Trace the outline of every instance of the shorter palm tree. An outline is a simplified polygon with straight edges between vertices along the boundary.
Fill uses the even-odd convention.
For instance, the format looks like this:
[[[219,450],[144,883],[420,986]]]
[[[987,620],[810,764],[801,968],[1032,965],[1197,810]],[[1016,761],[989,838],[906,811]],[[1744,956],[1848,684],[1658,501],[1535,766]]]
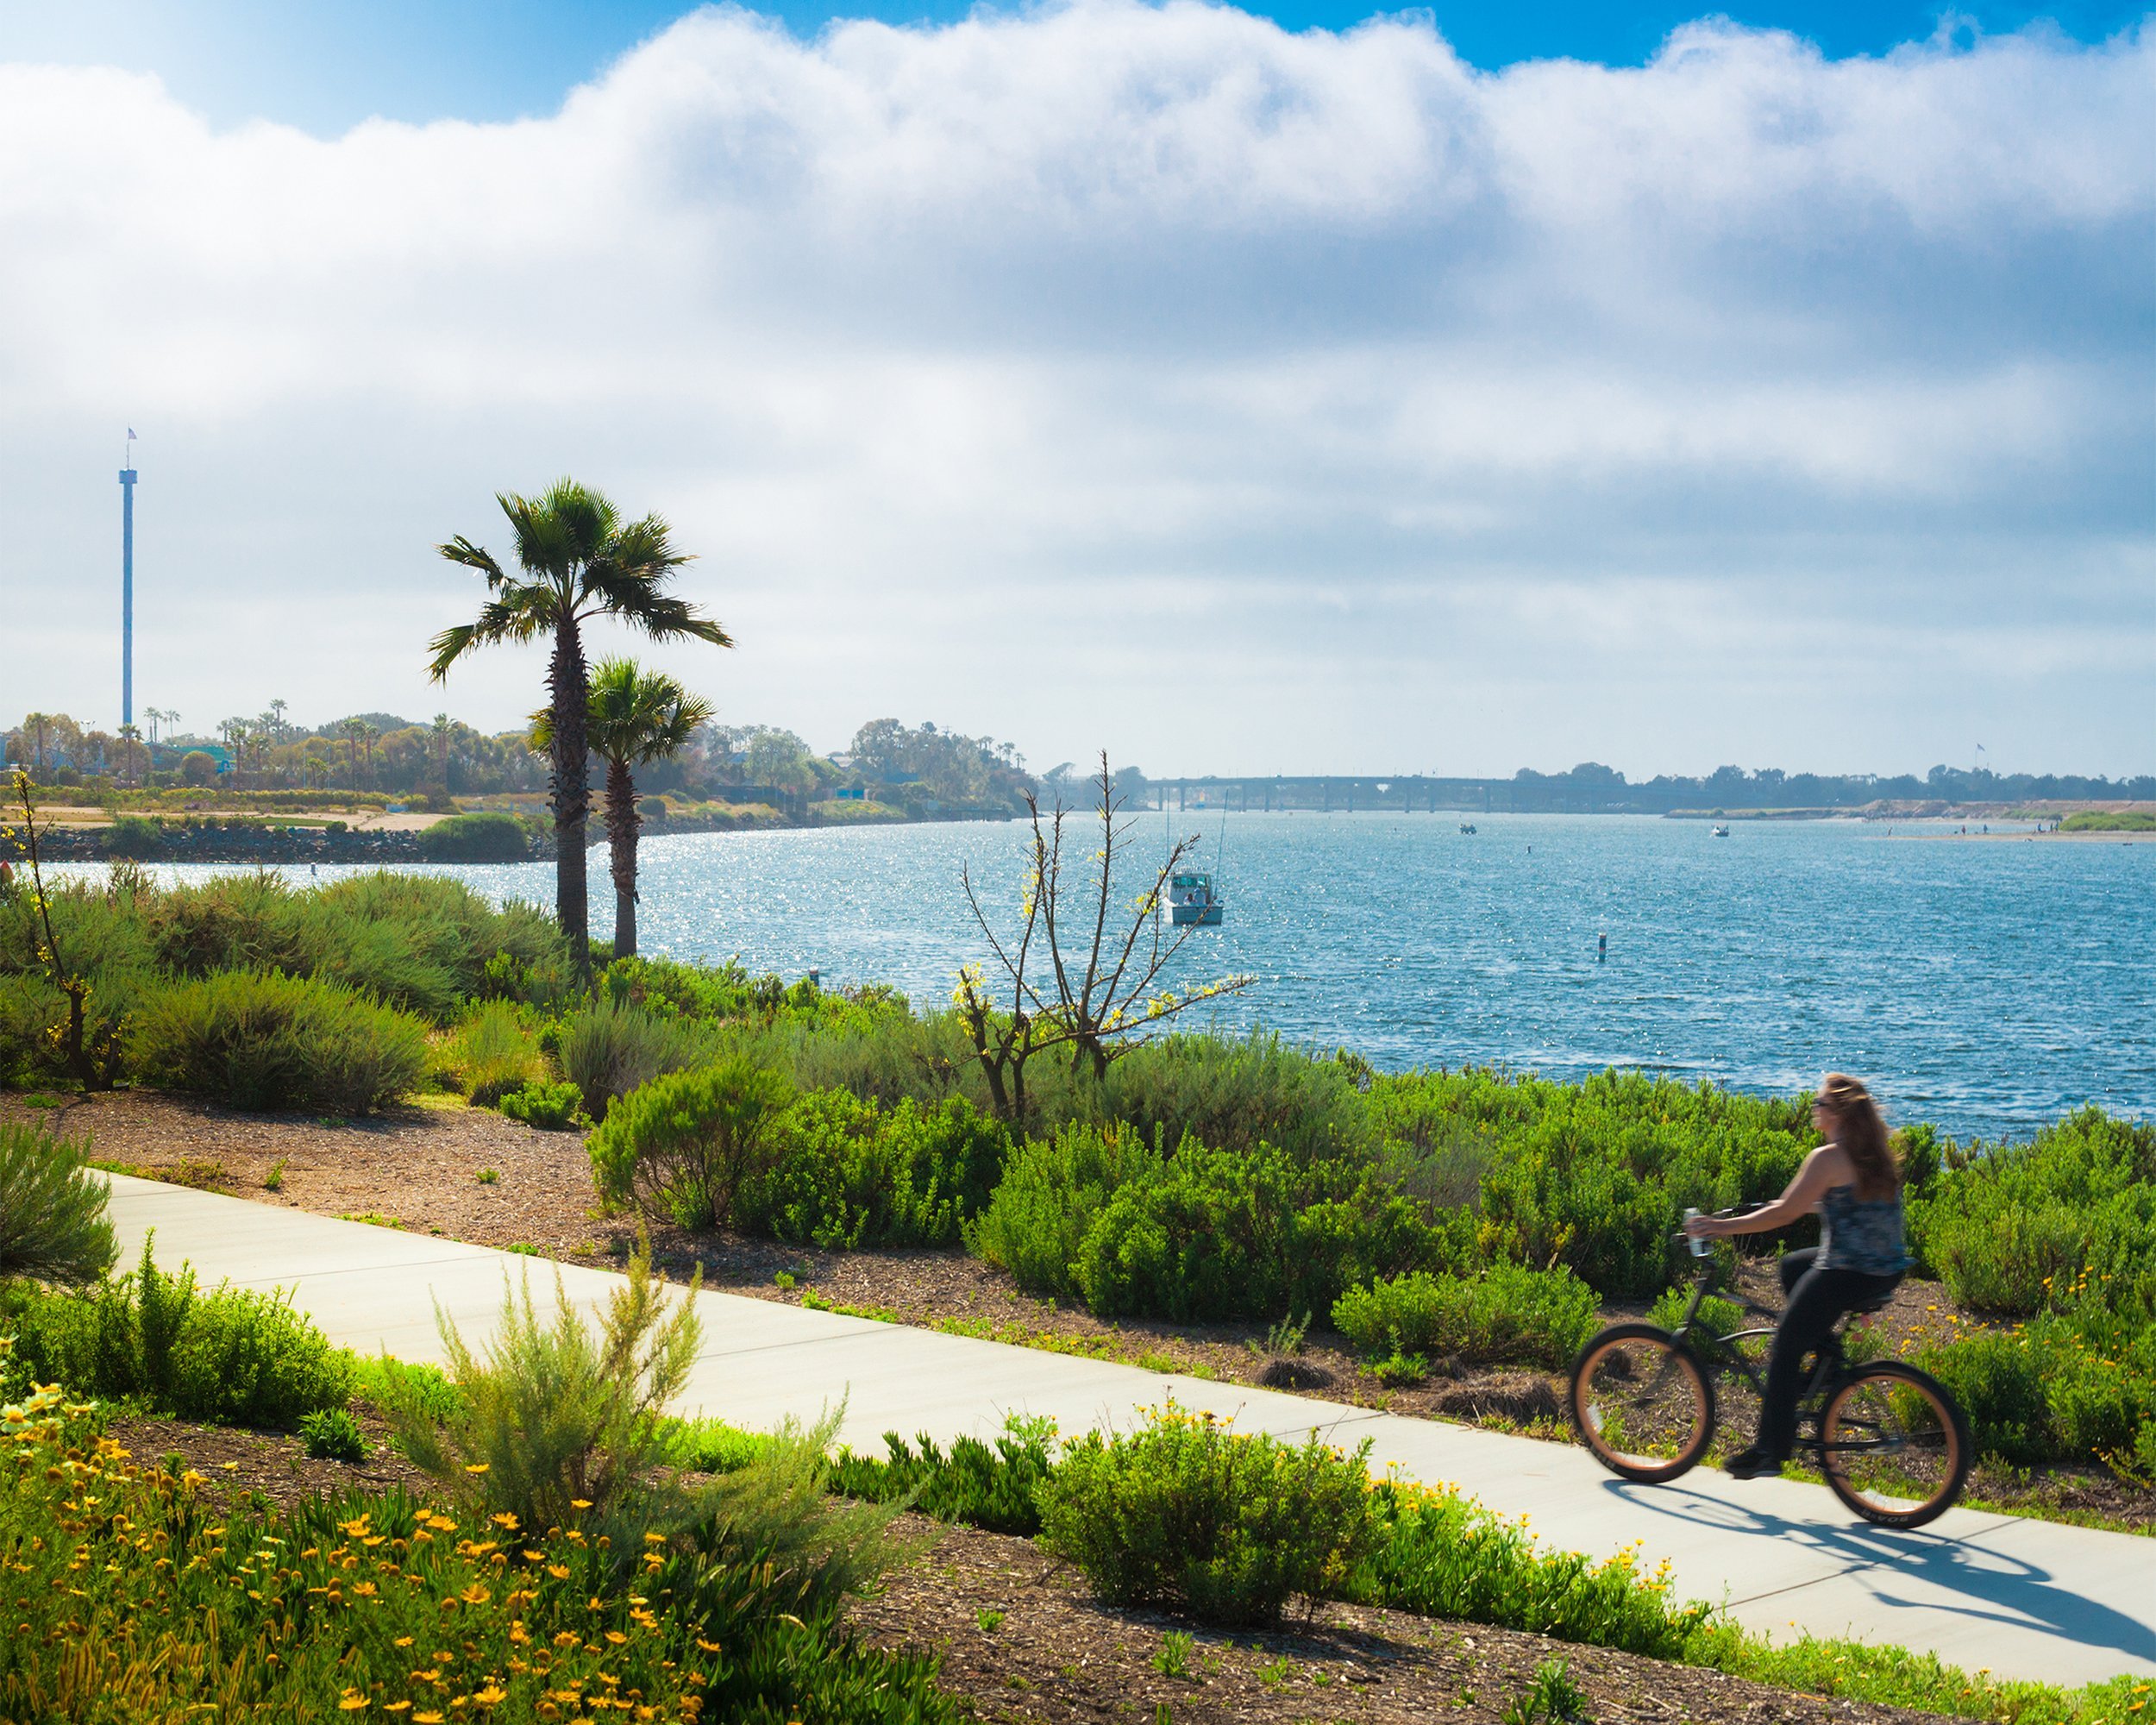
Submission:
[[[586,727],[588,747],[607,762],[603,815],[609,836],[611,869],[616,894],[615,957],[630,957],[636,951],[637,848],[640,818],[632,768],[676,755],[713,712],[710,701],[690,694],[672,675],[642,670],[631,658],[621,657],[602,662],[592,672],[589,687]],[[554,743],[553,712],[549,708],[533,714],[530,747],[537,753],[550,753]]]

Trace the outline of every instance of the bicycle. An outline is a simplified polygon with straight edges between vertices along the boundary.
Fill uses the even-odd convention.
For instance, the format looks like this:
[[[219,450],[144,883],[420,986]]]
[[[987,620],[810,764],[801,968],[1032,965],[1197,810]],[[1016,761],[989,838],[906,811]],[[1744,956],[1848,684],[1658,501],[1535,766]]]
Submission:
[[[1797,1449],[1810,1453],[1835,1496],[1858,1515],[1877,1524],[1914,1528],[1938,1518],[1959,1498],[1972,1454],[1967,1421],[1949,1390],[1931,1376],[1898,1359],[1849,1362],[1841,1339],[1848,1318],[1883,1309],[1890,1294],[1844,1315],[1817,1352],[1815,1369],[1798,1402]],[[1764,1373],[1738,1345],[1776,1333],[1772,1326],[1723,1335],[1696,1319],[1714,1278],[1716,1261],[1695,1241],[1693,1294],[1674,1332],[1643,1321],[1613,1324],[1589,1341],[1573,1366],[1568,1400],[1575,1428],[1600,1464],[1621,1477],[1646,1484],[1674,1481],[1702,1461],[1716,1435],[1716,1377],[1733,1371],[1761,1395]]]

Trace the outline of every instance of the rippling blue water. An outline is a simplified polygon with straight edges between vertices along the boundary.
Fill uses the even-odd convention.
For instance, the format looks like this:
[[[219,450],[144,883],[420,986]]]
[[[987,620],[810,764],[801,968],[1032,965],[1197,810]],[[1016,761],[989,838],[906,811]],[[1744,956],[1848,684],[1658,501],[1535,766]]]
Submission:
[[[1562,1076],[1628,1064],[1764,1091],[1793,1092],[1835,1066],[1871,1077],[1898,1120],[1933,1120],[1958,1136],[2019,1136],[2084,1101],[2147,1118],[2156,1107],[2156,844],[1917,837],[1854,823],[1741,824],[1723,841],[1702,825],[1645,818],[1476,816],[1477,835],[1459,834],[1455,815],[1295,814],[1228,816],[1221,871],[1228,920],[1193,940],[1188,975],[1249,970],[1260,979],[1246,996],[1208,1010],[1224,1028],[1260,1022],[1301,1042],[1351,1045],[1384,1066],[1495,1063]],[[956,964],[981,952],[957,881],[963,863],[1003,910],[1014,909],[1023,829],[983,824],[679,837],[645,842],[642,924],[646,950],[741,960],[753,969],[893,982],[925,1006],[947,997]],[[549,865],[454,869],[491,894],[552,901]],[[602,855],[592,855],[594,932],[611,927]],[[1208,862],[1221,829],[1216,815],[1206,832]],[[1138,828],[1149,845],[1162,831],[1154,816]]]

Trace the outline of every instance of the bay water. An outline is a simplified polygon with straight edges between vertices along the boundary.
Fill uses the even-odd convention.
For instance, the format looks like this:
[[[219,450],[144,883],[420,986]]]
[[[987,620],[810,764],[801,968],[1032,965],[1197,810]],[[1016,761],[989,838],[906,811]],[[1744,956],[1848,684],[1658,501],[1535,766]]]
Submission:
[[[1962,835],[1953,827],[1837,821],[1736,823],[1724,839],[1702,823],[1640,817],[1474,815],[1471,836],[1455,814],[1136,814],[1120,900],[1136,895],[1174,833],[1197,831],[1227,906],[1224,925],[1194,934],[1171,972],[1178,985],[1249,972],[1250,988],[1194,1011],[1190,1023],[1236,1032],[1260,1026],[1305,1046],[1349,1046],[1382,1068],[1490,1064],[1569,1078],[1614,1064],[1773,1094],[1806,1090],[1829,1068],[1865,1076],[1897,1123],[1930,1120],[1957,1138],[2018,1138],[2086,1101],[2146,1120],[2156,1102],[2156,842]],[[998,931],[1015,926],[1026,850],[1023,825],[972,823],[665,837],[643,842],[641,927],[646,952],[741,962],[753,970],[893,983],[924,1008],[948,1000],[960,963],[988,957],[960,882],[968,869]],[[492,897],[552,903],[550,864],[443,867]],[[611,930],[611,896],[603,850],[592,853],[592,929]],[[1096,834],[1076,827],[1066,878],[1083,872]],[[352,869],[300,866],[284,874],[326,881]],[[190,864],[157,871],[170,878],[230,871]]]

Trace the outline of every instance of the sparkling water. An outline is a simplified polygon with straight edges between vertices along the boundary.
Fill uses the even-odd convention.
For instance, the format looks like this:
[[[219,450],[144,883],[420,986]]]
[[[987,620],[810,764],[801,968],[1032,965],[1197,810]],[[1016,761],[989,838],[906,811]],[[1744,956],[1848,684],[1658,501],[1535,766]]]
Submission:
[[[1260,1024],[1305,1045],[1351,1047],[1383,1067],[1489,1063],[1568,1077],[1619,1064],[1777,1094],[1807,1088],[1830,1067],[1865,1076],[1899,1122],[1929,1119],[1958,1137],[2017,1138],[2084,1101],[2147,1119],[2156,1097],[2156,842],[1959,836],[1952,827],[1849,822],[1736,823],[1726,839],[1702,823],[1630,817],[1475,815],[1470,836],[1456,814],[1191,814],[1171,818],[1176,831],[1203,831],[1201,866],[1216,869],[1227,919],[1190,937],[1175,981],[1249,971],[1257,979],[1244,994],[1197,1009],[1193,1020],[1231,1031]],[[959,963],[987,956],[959,882],[965,866],[1000,932],[1015,920],[1025,838],[1022,825],[987,823],[686,836],[644,840],[640,926],[645,950],[843,982],[887,980],[927,1007],[948,999]],[[451,868],[491,895],[552,903],[550,864]],[[1150,871],[1165,849],[1167,827],[1155,814],[1137,816],[1130,855]],[[593,932],[611,931],[612,898],[602,850],[590,859]],[[1077,829],[1070,873],[1081,872],[1094,835]],[[218,871],[194,864],[160,871],[171,877]]]

